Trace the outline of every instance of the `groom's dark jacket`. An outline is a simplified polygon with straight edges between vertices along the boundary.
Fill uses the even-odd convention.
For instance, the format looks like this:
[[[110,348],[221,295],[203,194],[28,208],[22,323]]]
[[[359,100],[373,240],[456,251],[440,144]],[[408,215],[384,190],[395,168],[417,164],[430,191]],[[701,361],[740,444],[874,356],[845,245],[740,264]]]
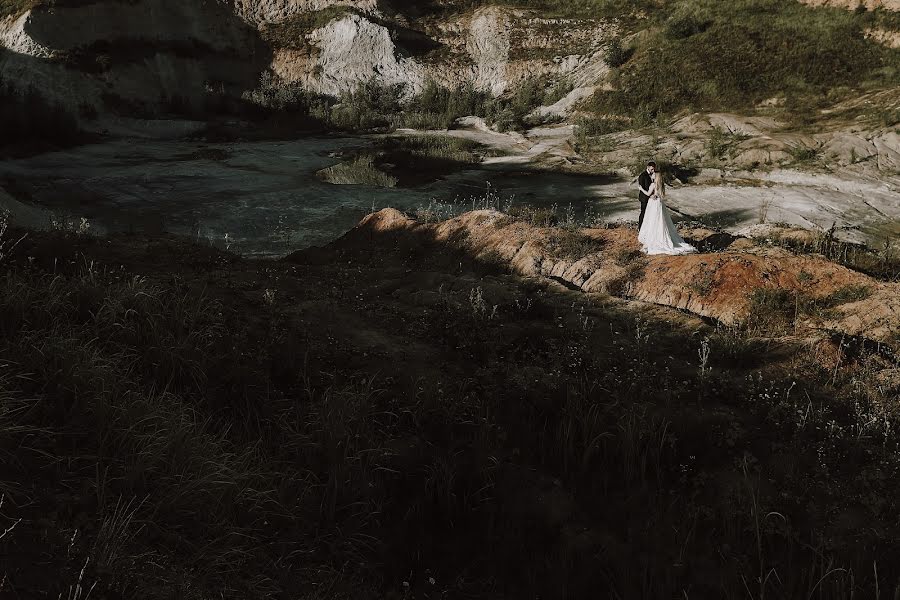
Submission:
[[[652,177],[645,168],[639,176],[638,181],[639,185],[642,190],[649,190],[649,189],[653,182]],[[643,206],[648,200],[650,198],[641,190],[639,193],[639,200]]]
[[[649,198],[650,197],[640,190],[639,194],[640,212],[638,222],[639,229],[642,224]],[[638,182],[641,190],[649,190],[652,183],[652,177],[645,168],[644,171],[639,175]]]

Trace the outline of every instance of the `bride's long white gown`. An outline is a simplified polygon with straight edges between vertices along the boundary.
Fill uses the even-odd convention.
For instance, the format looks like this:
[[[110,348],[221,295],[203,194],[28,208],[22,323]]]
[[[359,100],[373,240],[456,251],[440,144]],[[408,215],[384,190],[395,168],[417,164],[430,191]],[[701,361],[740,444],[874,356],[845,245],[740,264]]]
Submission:
[[[657,195],[652,195],[648,202],[643,222],[638,235],[638,239],[642,245],[642,251],[649,255],[663,254],[674,255],[693,253],[698,250],[686,242],[678,233],[672,221],[668,210]]]

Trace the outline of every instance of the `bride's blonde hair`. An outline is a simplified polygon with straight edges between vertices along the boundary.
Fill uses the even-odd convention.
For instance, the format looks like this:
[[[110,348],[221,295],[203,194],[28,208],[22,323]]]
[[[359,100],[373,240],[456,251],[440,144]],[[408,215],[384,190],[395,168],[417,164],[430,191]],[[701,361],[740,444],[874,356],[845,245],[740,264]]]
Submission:
[[[663,175],[660,171],[656,171],[654,179],[654,183],[656,184],[656,190],[660,198],[665,198],[665,185]]]

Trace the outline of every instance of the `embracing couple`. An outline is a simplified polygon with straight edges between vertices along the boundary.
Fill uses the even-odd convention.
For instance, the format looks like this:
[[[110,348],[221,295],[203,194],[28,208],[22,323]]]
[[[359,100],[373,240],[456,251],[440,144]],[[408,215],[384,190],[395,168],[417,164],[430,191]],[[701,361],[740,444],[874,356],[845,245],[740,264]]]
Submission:
[[[647,254],[684,254],[696,252],[695,248],[685,242],[678,233],[663,202],[665,195],[665,186],[662,173],[657,170],[656,162],[647,162],[647,167],[638,177],[640,209],[638,239],[642,245],[642,251]]]

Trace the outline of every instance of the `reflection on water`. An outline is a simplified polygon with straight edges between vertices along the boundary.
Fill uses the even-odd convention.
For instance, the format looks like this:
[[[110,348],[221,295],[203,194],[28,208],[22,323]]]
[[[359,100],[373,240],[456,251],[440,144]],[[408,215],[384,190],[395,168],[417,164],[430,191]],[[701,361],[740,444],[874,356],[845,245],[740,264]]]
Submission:
[[[638,204],[630,198],[627,182],[596,177],[524,170],[504,171],[493,168],[474,168],[460,171],[432,183],[410,189],[388,188],[360,185],[331,185],[314,176],[317,171],[340,162],[329,154],[370,143],[364,138],[316,138],[293,141],[204,145],[189,141],[126,140],[112,141],[14,161],[0,162],[0,185],[14,183],[17,197],[71,218],[87,217],[101,230],[116,231],[170,232],[213,243],[247,255],[282,255],[301,247],[326,243],[354,226],[368,212],[389,206],[410,212],[436,202],[461,207],[478,204],[489,191],[502,202],[567,209],[579,219],[591,214],[612,217],[631,216]]]

